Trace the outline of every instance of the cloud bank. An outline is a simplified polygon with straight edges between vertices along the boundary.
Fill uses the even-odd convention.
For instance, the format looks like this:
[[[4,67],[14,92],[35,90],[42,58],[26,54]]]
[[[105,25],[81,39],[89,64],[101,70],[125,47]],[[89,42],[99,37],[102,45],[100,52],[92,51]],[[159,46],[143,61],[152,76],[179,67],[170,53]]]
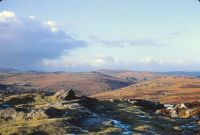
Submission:
[[[59,57],[62,53],[66,53],[71,50],[77,48],[86,46],[86,43],[84,41],[80,41],[75,39],[63,31],[58,29],[55,22],[51,21],[42,21],[33,16],[25,18],[21,18],[17,16],[14,12],[8,11],[2,11],[0,14],[0,67],[7,67],[12,68],[10,67],[21,69],[25,69],[27,70],[32,69],[39,68],[38,64],[39,65],[43,59],[53,59]]]
[[[69,71],[75,72],[78,71],[88,71],[102,69],[127,69],[141,71],[156,71],[154,72],[161,71],[170,71],[179,70],[188,71],[192,68],[189,67],[191,67],[196,70],[198,70],[198,65],[194,63],[188,62],[181,59],[170,61],[149,57],[145,57],[141,59],[129,61],[126,61],[117,57],[101,55],[97,55],[92,57],[86,57],[81,59],[77,59],[74,55],[74,54],[67,55],[63,54],[60,58],[52,59],[43,59],[42,64],[46,69],[47,70],[51,69]]]

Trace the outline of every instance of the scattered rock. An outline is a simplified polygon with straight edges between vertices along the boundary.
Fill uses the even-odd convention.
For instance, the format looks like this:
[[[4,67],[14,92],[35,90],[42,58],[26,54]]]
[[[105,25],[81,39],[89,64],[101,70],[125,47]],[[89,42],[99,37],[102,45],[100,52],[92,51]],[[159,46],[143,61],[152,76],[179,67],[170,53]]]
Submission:
[[[200,107],[192,108],[185,108],[185,106],[182,106],[182,108],[180,104],[177,108],[177,106],[173,107],[175,108],[169,109],[168,108],[166,109],[157,110],[156,113],[157,114],[163,115],[169,117],[185,118],[191,118],[195,116],[200,116]]]
[[[55,98],[59,100],[73,100],[77,98],[75,95],[73,90],[71,89],[69,90],[64,90],[58,91],[58,92],[54,94]]]
[[[174,129],[177,130],[181,131],[183,129],[179,128],[181,127],[175,126]]]
[[[17,112],[16,109],[12,108],[8,108],[6,109],[0,110],[0,119],[6,119],[4,120],[12,119],[19,120],[25,118],[25,113],[23,112]]]
[[[111,99],[105,99],[106,101],[113,102],[115,100]]]
[[[101,101],[93,98],[87,97],[76,97],[72,90],[62,90],[55,94],[55,97],[49,96],[43,98],[47,102],[40,102],[36,104],[31,104],[28,102],[25,104],[19,104],[0,109],[0,118],[2,121],[2,129],[5,128],[4,122],[8,122],[9,126],[13,126],[18,128],[22,134],[36,134],[40,135],[51,134],[88,134],[96,132],[98,134],[133,134],[133,129],[135,134],[139,133],[144,134],[164,134],[165,131],[167,135],[175,133],[180,134],[193,134],[198,133],[197,128],[198,127],[197,122],[200,126],[200,108],[197,103],[191,105],[187,104],[173,105],[165,104],[161,104],[157,102],[139,99],[125,99],[113,100]],[[170,117],[181,118],[192,118],[190,119],[175,119],[154,115],[153,113],[156,109],[157,114],[159,114]],[[38,126],[34,127],[37,122],[39,122]],[[18,130],[15,134],[19,134]],[[55,99],[61,99],[63,100],[54,100]],[[22,132],[28,130],[26,133]],[[5,131],[8,132],[9,128]],[[42,121],[34,121],[36,120],[40,120]],[[28,123],[25,121],[28,120]],[[0,132],[1,134],[1,127]]]
[[[164,104],[164,107],[168,109],[173,109],[174,105],[168,104]]]
[[[67,106],[69,107],[67,108],[75,110],[78,109],[83,109],[85,107],[83,107],[78,103],[73,103]]]
[[[169,117],[177,117],[178,115],[177,116],[177,111],[173,109],[160,109],[162,110],[158,110],[157,109],[156,114],[163,115]]]
[[[32,109],[30,113],[27,113],[27,118],[30,119],[36,119],[37,120],[44,119],[48,118],[48,116],[45,111],[47,110],[41,109],[33,109],[33,111]]]
[[[198,107],[196,108],[190,109],[190,114],[191,116],[189,117],[194,116],[199,116],[200,118],[200,107]]]
[[[179,104],[178,104],[173,108],[176,109],[183,109],[183,108],[187,109],[188,107],[183,103]]]
[[[48,108],[53,107],[62,107],[63,106],[62,102],[56,102],[54,103],[48,103],[45,105],[39,105],[36,107],[50,107]]]
[[[17,113],[15,109],[11,108],[6,108],[8,109],[0,110],[0,118],[3,119],[9,119],[13,117],[11,117],[12,115]]]

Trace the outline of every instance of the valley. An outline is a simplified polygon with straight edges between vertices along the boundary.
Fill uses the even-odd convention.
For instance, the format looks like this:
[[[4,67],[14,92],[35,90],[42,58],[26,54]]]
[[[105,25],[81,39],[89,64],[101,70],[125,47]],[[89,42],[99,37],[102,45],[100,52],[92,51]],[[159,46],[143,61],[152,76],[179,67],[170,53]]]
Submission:
[[[119,78],[110,76],[96,72],[70,73],[61,72],[55,73],[37,73],[31,72],[29,73],[5,73],[1,75],[0,74],[0,91],[9,92],[22,92],[42,91],[49,92],[49,93],[58,91],[61,89],[68,89],[73,88],[76,93],[76,94],[83,95],[91,95],[108,91],[127,86],[133,83],[131,83]]]

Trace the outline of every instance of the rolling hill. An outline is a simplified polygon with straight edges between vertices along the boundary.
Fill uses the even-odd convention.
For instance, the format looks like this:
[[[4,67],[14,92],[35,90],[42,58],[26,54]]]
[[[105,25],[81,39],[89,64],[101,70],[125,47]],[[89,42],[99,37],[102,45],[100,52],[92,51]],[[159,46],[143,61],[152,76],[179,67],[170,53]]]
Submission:
[[[97,72],[112,76],[128,81],[134,83],[136,83],[147,80],[151,80],[159,77],[163,75],[157,73],[151,72],[138,71],[124,70],[113,70],[101,69],[103,70],[98,70]]]
[[[38,73],[31,72],[27,73],[20,73],[6,74],[0,75],[0,87],[1,91],[16,91],[20,92],[25,91],[42,91],[55,92],[61,89],[68,89],[73,88],[77,94],[84,95],[90,95],[99,93],[116,89],[130,85],[130,83],[121,79],[96,72],[82,73],[67,73],[63,72],[49,73]]]
[[[190,102],[198,100],[200,100],[200,80],[198,79],[186,77],[164,77],[156,79],[147,81],[132,85],[113,91],[103,93],[92,96],[101,99],[115,99],[134,98],[145,99],[162,102],[165,103],[173,103]]]
[[[200,72],[199,71],[193,72],[177,71],[172,71],[174,72],[161,72],[160,74],[164,75],[175,76],[180,76],[185,77],[183,76],[192,77],[200,78]]]

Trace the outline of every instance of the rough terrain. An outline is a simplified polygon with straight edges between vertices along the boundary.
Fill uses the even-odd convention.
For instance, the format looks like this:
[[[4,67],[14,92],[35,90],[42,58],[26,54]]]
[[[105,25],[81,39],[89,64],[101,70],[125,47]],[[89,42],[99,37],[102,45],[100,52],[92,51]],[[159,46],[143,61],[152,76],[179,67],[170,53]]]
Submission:
[[[72,90],[62,90],[53,95],[48,95],[35,93],[35,94],[5,95],[1,95],[0,112],[0,133],[3,135],[39,135],[46,135],[83,134],[89,134],[93,135],[97,134],[108,135],[120,135],[143,134],[153,135],[157,134],[160,135],[164,134],[177,135],[181,134],[185,135],[192,134],[200,134],[200,126],[198,125],[199,119],[199,112],[188,118],[184,118],[166,116],[159,110],[170,109],[163,104],[145,100],[126,99],[122,100],[109,100],[99,101],[95,99],[86,97],[77,97]]]

